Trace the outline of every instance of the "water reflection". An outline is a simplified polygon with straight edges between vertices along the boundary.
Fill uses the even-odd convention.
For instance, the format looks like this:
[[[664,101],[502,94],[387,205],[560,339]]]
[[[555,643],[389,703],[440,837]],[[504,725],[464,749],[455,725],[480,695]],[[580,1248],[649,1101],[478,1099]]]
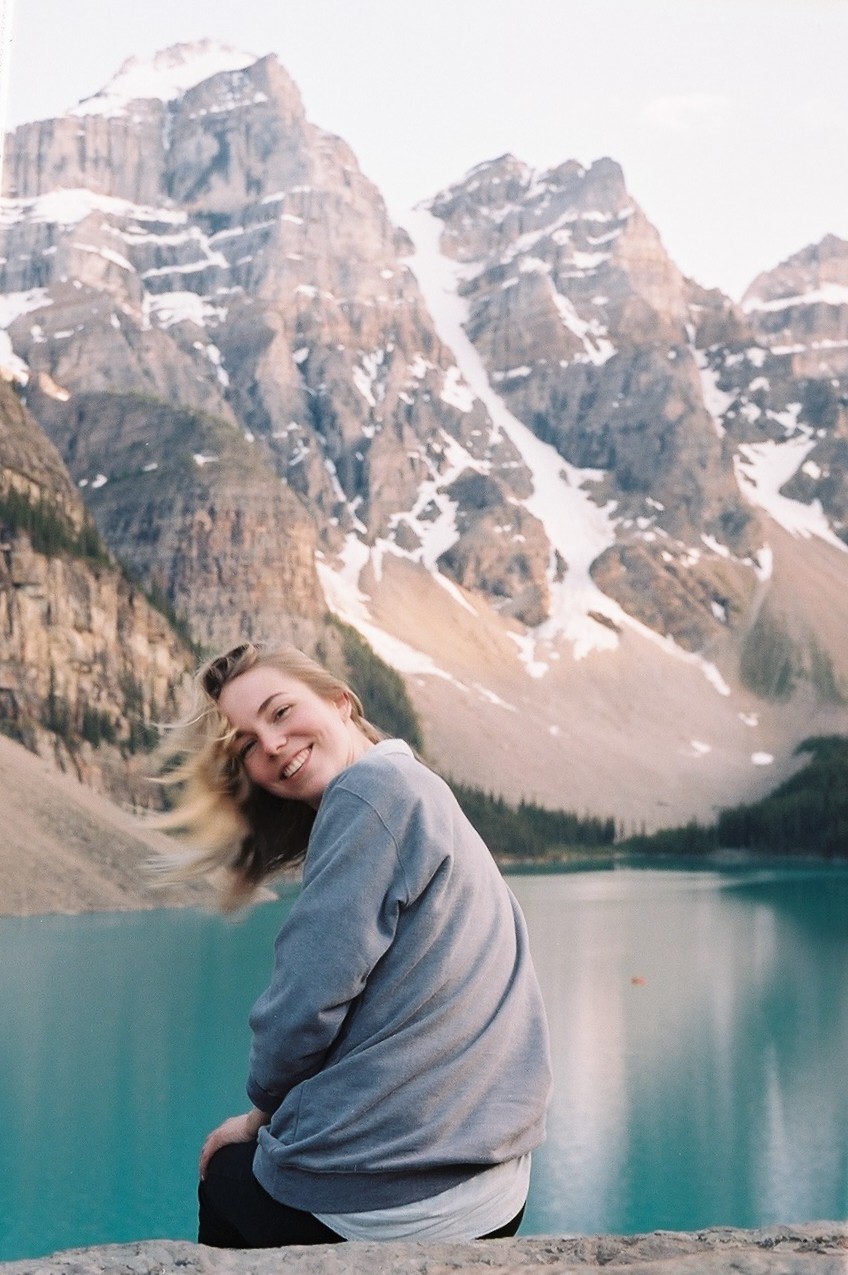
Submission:
[[[843,871],[649,872],[623,868],[614,872],[511,879],[526,912],[552,1026],[557,1085],[548,1144],[540,1154],[527,1228],[537,1231],[628,1231],[843,1217],[848,1209],[848,1106],[844,1086],[835,1081],[848,1055],[848,873]]]

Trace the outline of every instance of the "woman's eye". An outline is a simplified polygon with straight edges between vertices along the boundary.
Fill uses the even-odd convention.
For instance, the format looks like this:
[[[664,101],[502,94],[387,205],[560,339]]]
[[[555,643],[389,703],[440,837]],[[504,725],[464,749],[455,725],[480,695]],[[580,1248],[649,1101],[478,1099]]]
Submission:
[[[287,706],[282,706],[277,709],[274,714],[274,721],[280,720],[287,712],[289,706],[285,705]]]
[[[242,746],[239,751],[239,758],[243,761],[245,760],[254,746],[256,741],[254,740],[247,740]]]

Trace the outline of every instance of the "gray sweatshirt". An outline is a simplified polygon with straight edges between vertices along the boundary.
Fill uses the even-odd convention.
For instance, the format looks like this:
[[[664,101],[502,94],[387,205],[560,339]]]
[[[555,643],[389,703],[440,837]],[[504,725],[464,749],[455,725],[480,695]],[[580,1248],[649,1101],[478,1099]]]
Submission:
[[[547,1026],[521,911],[488,852],[444,782],[417,760],[402,740],[380,742],[330,783],[324,794],[309,842],[302,889],[276,941],[273,979],[250,1013],[253,1036],[247,1091],[253,1104],[273,1117],[260,1132],[253,1173],[278,1201],[308,1211],[361,1211],[426,1199],[485,1169],[530,1151],[542,1141],[550,1084]]]

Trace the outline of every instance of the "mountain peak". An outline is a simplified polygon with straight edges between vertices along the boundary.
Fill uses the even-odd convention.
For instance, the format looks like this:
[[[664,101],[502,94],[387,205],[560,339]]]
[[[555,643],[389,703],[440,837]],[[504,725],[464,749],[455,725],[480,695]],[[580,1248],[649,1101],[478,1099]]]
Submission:
[[[223,72],[241,70],[256,62],[258,56],[209,39],[204,39],[196,42],[176,44],[158,52],[151,58],[131,57],[125,61],[113,79],[97,93],[76,105],[69,113],[76,115],[98,114],[109,115],[121,113],[131,101],[154,99],[170,101],[210,77]]]
[[[791,302],[822,302],[833,305],[845,305],[848,298],[848,241],[829,233],[819,242],[807,246],[784,260],[776,267],[757,276],[743,294],[742,307],[748,312],[772,308],[787,309]]]

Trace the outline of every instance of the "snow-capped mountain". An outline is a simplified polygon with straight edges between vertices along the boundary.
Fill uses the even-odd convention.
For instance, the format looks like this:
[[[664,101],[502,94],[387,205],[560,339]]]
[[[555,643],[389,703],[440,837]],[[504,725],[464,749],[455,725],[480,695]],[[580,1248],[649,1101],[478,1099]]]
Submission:
[[[132,112],[133,104],[157,99],[163,102],[169,102],[179,97],[189,89],[218,74],[242,70],[257,61],[256,56],[210,40],[204,40],[193,44],[180,44],[161,51],[151,59],[128,58],[110,82],[97,93],[70,108],[68,114],[73,116],[126,114]]]
[[[848,245],[831,237],[755,281],[740,307],[682,277],[610,159],[536,172],[509,155],[483,164],[396,226],[345,143],[307,121],[297,89],[274,57],[257,58],[205,42],[126,64],[108,86],[60,119],[22,126],[7,141],[6,197],[0,209],[0,361],[56,444],[110,547],[186,619],[198,641],[217,645],[244,634],[314,637],[327,606],[355,625],[407,679],[435,759],[452,772],[495,790],[656,824],[707,812],[775,782],[799,736],[845,720],[846,504]]]

